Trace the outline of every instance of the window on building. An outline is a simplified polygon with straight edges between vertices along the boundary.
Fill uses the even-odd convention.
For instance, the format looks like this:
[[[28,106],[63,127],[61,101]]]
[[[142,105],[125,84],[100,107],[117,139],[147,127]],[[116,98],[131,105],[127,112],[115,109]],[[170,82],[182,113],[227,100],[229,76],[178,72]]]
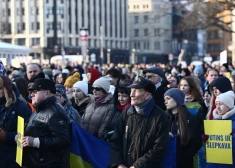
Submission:
[[[160,46],[161,48],[160,43],[161,42],[156,42],[154,43],[155,49],[156,50],[160,50]]]
[[[69,38],[69,45],[72,46],[72,38]]]
[[[134,6],[134,10],[136,8],[135,4]]]
[[[143,5],[143,8],[145,8],[145,5]]]
[[[148,41],[145,41],[144,44],[144,50],[149,50],[150,49],[150,45]]]
[[[23,8],[21,9],[22,15],[25,15],[25,9]]]
[[[134,36],[137,37],[139,36],[139,29],[134,29]]]
[[[25,38],[19,38],[18,41],[18,45],[25,45]]]
[[[137,16],[134,16],[134,23],[139,23],[139,16],[135,15]]]
[[[148,5],[146,5],[146,8],[148,8]]]
[[[12,10],[8,9],[8,16],[11,16],[11,11]]]
[[[22,29],[24,32],[25,28],[25,23],[23,21],[22,25]]]
[[[57,24],[57,30],[61,30],[61,23],[59,21]]]
[[[31,30],[34,30],[34,22],[32,22],[31,25]]]
[[[4,9],[2,9],[2,15],[5,16],[6,16],[6,10]]]
[[[154,36],[160,36],[160,29],[154,29]]]
[[[40,30],[40,22],[37,22],[37,30]]]
[[[144,23],[148,23],[148,15],[144,15]]]
[[[144,29],[144,36],[148,36],[148,33],[149,35],[148,29]]]
[[[39,45],[40,43],[40,38],[32,38],[32,45],[34,46],[35,45]]]

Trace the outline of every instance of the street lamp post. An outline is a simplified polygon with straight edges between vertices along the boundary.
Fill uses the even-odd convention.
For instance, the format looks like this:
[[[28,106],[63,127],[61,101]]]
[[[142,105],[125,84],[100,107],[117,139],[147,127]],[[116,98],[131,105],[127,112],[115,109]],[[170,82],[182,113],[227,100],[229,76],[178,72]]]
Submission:
[[[135,64],[135,54],[136,50],[134,49],[132,49],[132,64]]]
[[[107,64],[110,64],[111,56],[111,52],[110,54],[111,50],[112,49],[107,49]]]

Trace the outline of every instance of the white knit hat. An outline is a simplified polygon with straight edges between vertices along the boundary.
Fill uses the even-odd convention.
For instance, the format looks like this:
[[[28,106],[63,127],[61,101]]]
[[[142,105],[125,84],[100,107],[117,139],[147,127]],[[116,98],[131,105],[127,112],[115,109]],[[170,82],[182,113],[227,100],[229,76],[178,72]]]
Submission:
[[[76,82],[73,86],[73,88],[79,88],[84,94],[88,94],[88,83],[84,81],[80,81]]]
[[[233,91],[228,91],[224,93],[223,93],[218,96],[217,95],[216,102],[218,101],[221,102],[227,106],[231,109],[234,107],[234,100],[235,96]]]
[[[109,93],[110,86],[110,82],[109,78],[105,77],[100,77],[100,78],[94,81],[93,86],[96,85],[102,88],[107,92],[105,93]]]

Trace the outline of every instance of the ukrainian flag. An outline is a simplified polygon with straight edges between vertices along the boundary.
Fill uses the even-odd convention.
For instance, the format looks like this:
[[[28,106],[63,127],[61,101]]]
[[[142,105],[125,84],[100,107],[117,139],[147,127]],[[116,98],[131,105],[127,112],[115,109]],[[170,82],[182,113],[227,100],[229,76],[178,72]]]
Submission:
[[[110,144],[105,141],[95,137],[89,133],[79,126],[74,123],[71,123],[72,133],[71,143],[70,150],[70,168],[106,168],[109,166],[110,156]]]

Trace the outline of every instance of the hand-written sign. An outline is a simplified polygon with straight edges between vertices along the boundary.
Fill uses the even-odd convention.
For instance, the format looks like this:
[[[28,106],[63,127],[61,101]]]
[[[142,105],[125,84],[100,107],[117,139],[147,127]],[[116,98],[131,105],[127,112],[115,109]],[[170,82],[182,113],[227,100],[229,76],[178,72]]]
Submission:
[[[18,116],[18,120],[17,131],[17,148],[16,157],[16,161],[21,167],[22,165],[23,150],[22,139],[24,135],[24,119],[22,117]]]
[[[232,131],[232,124],[231,120],[205,120],[204,123],[205,128],[205,132],[209,137],[207,142],[206,143],[206,159],[208,163],[230,164],[233,164],[232,149],[232,137],[230,134]]]

